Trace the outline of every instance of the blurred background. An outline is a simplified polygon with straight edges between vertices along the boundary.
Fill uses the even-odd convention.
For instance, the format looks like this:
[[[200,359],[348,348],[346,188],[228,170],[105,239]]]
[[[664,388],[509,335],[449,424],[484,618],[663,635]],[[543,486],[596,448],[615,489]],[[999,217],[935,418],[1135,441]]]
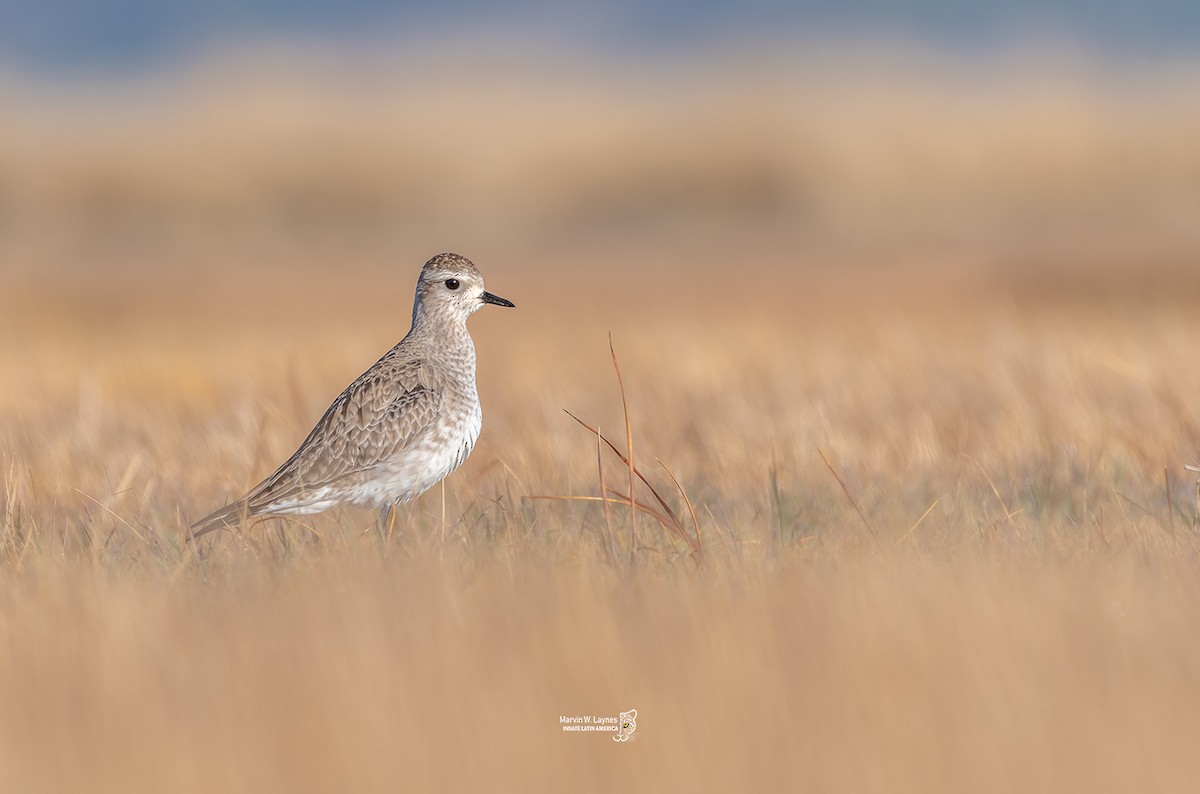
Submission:
[[[478,2],[219,2],[194,6],[130,0],[58,2],[0,4],[0,274],[9,286],[76,280],[146,290],[247,289],[288,274],[337,274],[399,272],[405,289],[415,265],[437,250],[457,249],[510,278],[550,268],[558,278],[594,286],[651,267],[673,281],[745,267],[910,279],[928,273],[1073,284],[1131,280],[1143,285],[1191,281],[1200,245],[1200,8],[1181,0],[945,3],[804,2],[515,3],[501,10]]]
[[[1200,451],[1200,313],[1200,4],[1190,0],[830,0],[485,2],[0,0],[0,648],[0,735],[0,789],[16,791],[281,791],[494,788],[499,773],[534,791],[593,781],[593,788],[929,791],[1195,791],[1200,681],[1200,489],[1187,469]],[[406,332],[419,265],[443,249],[468,255],[516,310],[486,309],[472,320],[485,422],[479,445],[460,471],[406,509],[403,527],[380,543],[370,514],[347,509],[185,546],[184,527],[245,491],[289,455],[337,393]],[[620,360],[640,467],[684,516],[660,458],[694,503],[701,559],[647,518],[636,543],[625,512],[582,501],[629,479],[612,458],[598,472],[596,439],[562,414],[565,407],[624,444],[625,418],[609,358],[609,331]],[[639,744],[563,740],[558,716],[639,709]]]

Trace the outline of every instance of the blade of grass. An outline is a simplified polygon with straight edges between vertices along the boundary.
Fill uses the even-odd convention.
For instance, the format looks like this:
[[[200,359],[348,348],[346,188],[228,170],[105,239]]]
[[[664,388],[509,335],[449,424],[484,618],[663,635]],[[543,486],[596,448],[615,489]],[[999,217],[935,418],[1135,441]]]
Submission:
[[[842,478],[830,462],[822,450],[818,448],[817,450],[824,463],[836,480],[854,509],[866,527],[877,547],[878,545],[878,537],[875,531],[849,490]]]
[[[609,553],[612,560],[616,564],[618,557],[618,552],[615,535],[612,524],[611,510],[608,499],[603,499],[603,508]],[[601,495],[607,493],[607,487],[605,479],[602,456],[602,440],[598,427],[596,434],[597,452],[597,465]]]
[[[1169,470],[1165,465],[1163,469],[1165,495],[1167,503],[1168,513],[1168,530],[1171,535],[1174,535],[1174,508],[1171,496],[1171,484]]]
[[[108,513],[126,527],[143,543],[147,543],[146,538],[126,520],[100,501],[78,489],[79,488],[72,488],[75,492],[92,502]]]
[[[779,551],[784,548],[784,521],[782,500],[778,484],[778,467],[775,450],[773,450],[769,481],[773,515]]]
[[[1002,497],[997,487],[992,479],[985,469],[973,458],[964,454],[963,457],[966,457],[980,472],[984,477],[1006,516],[1012,516],[1013,512]]]
[[[895,543],[898,544],[904,541],[907,537],[913,533],[916,529],[940,502],[944,496],[944,494],[936,499],[924,512],[909,529],[896,539]]]
[[[687,494],[682,487],[679,481],[662,460],[656,457],[655,459],[671,478],[677,489],[684,500],[689,512],[693,525],[696,540],[695,549],[698,553],[703,551],[703,546],[700,534],[700,529],[694,507]]]
[[[617,378],[623,409],[627,443],[629,475],[629,491],[631,498],[635,491],[635,478],[634,455],[632,426],[630,421],[628,406],[621,373],[616,355],[611,332],[609,336],[610,353]],[[631,543],[630,554],[632,562],[638,545],[637,510],[630,510]]]
[[[679,524],[678,517],[670,507],[662,498],[653,486],[636,467],[632,467],[635,474],[640,481],[645,484],[660,505],[674,521]],[[607,437],[600,435],[601,439],[623,464],[630,465],[630,461]],[[583,427],[593,434],[599,435],[599,431],[564,408],[564,412]]]
[[[635,467],[631,466],[637,478],[648,488],[655,499],[670,519],[670,527],[688,540],[689,545],[694,551],[698,551],[694,541],[687,533],[674,510],[670,507],[644,475]],[[564,412],[583,427],[593,434],[599,435],[601,439],[618,458],[626,465],[631,465],[629,459],[606,437],[600,434],[598,430],[577,417],[565,408]]]

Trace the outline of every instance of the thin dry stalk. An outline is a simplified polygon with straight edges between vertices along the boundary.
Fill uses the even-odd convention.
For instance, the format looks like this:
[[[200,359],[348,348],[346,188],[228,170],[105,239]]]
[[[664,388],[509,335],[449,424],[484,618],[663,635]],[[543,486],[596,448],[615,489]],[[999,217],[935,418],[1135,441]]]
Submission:
[[[773,449],[769,480],[770,494],[778,547],[781,551],[784,546],[784,523],[782,502],[778,484],[778,468],[775,450]]]
[[[611,332],[609,336],[610,353],[617,378],[623,409],[628,453],[629,483],[629,490],[631,501],[635,490],[635,476],[633,438],[632,428],[629,416],[628,406],[621,373],[616,355]],[[632,562],[638,545],[638,537],[636,516],[637,510],[630,510],[631,542],[630,555]]]
[[[878,546],[878,537],[875,531],[849,490],[844,481],[820,448],[816,449],[826,466],[830,471],[867,529],[876,545]]]
[[[1003,498],[994,482],[985,469],[974,458],[964,455],[980,472],[984,477],[988,484],[996,500],[1000,505],[1006,517],[1010,517],[1014,514]]]
[[[1155,517],[1154,513],[1149,507],[1118,491],[1117,492],[1114,487],[1113,493],[1130,505],[1137,508],[1149,517]]]
[[[611,558],[615,562],[618,557],[618,551],[612,523],[611,510],[608,499],[603,499],[603,508],[607,537],[607,541]],[[601,494],[607,493],[607,489],[602,460],[602,439],[598,428],[596,433],[597,451],[597,467]]]
[[[895,543],[898,544],[902,542],[911,535],[940,502],[945,495],[938,497],[924,512],[909,529],[896,539]]]
[[[612,442],[601,434],[598,430],[564,409],[565,413],[590,432],[597,435],[623,463],[630,466],[636,476],[649,490],[669,518],[667,526],[685,538],[693,551],[699,551],[695,540],[688,535],[673,509],[669,506],[649,481]]]
[[[1200,477],[1198,477],[1195,484],[1194,497],[1194,509],[1191,528],[1194,531],[1200,521]],[[1184,470],[1194,473],[1200,473],[1200,466],[1196,466],[1191,464],[1184,464]]]
[[[105,511],[130,530],[143,544],[147,543],[146,538],[126,520],[106,505],[88,494],[85,493],[77,488],[72,488],[75,492],[92,502]]]
[[[676,477],[661,459],[656,457],[656,461],[658,462],[671,478],[681,496],[684,500],[689,512],[692,521],[696,539],[695,551],[702,554],[703,548],[699,525],[694,507],[690,499]]]
[[[1174,536],[1174,510],[1171,495],[1171,484],[1170,480],[1169,469],[1164,466],[1163,471],[1165,495],[1168,509],[1168,529],[1170,534]]]

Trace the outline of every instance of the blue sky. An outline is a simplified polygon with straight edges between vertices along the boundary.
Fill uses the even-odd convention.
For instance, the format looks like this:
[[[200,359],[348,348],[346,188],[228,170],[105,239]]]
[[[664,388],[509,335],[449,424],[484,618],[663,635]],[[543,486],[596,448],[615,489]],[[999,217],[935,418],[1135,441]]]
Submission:
[[[499,42],[508,36],[615,52],[696,49],[714,44],[745,43],[761,38],[897,35],[951,49],[992,48],[1035,37],[1064,38],[1099,52],[1135,56],[1200,54],[1200,3],[1193,0],[981,0],[969,3],[946,0],[814,0],[788,3],[775,0],[744,0],[738,4],[699,0],[616,1],[606,3],[536,0],[519,0],[501,7],[481,0],[443,0],[439,2],[386,2],[379,0],[206,0],[198,3],[179,0],[0,0],[0,65],[31,71],[70,72],[98,69],[140,69],[201,56],[230,42],[310,40],[351,48],[366,42],[404,42],[493,33]]]

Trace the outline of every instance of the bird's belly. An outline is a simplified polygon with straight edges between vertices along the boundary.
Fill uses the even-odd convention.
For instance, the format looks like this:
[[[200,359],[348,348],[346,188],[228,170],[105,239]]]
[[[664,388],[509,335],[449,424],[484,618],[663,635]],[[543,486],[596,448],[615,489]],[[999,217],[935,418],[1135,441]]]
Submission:
[[[360,506],[376,508],[412,500],[438,483],[462,464],[473,449],[481,430],[481,415],[477,412],[458,422],[449,422],[403,453],[379,465],[347,495],[349,501]]]

